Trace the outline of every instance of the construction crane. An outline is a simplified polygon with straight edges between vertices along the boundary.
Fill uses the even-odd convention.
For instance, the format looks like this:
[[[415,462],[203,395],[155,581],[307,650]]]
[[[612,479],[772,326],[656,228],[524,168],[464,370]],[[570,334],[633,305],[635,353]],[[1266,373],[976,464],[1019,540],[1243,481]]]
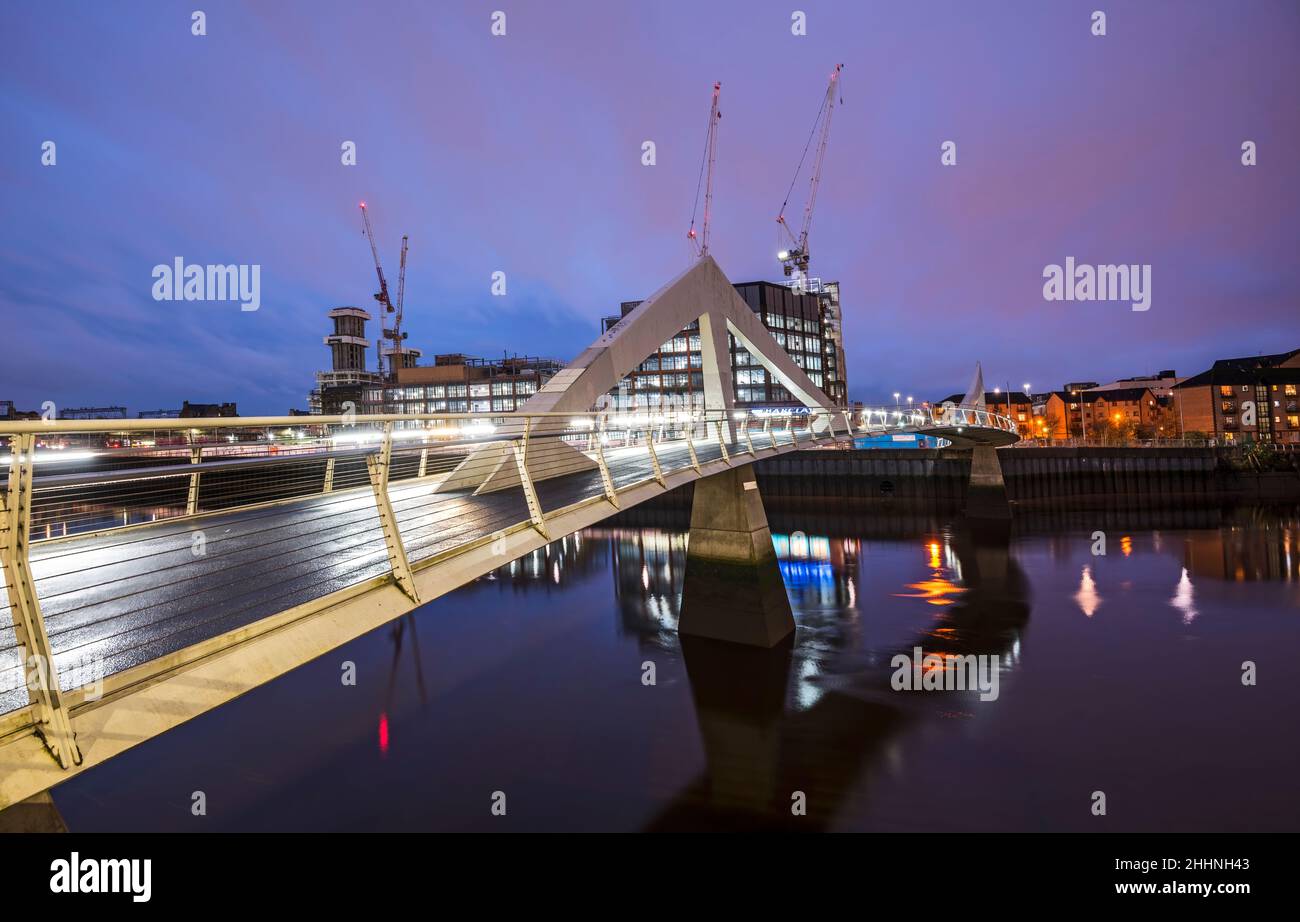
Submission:
[[[383,373],[383,344],[386,339],[394,344],[389,355],[389,373],[395,381],[397,369],[402,365],[401,342],[405,335],[401,332],[402,308],[404,297],[405,276],[408,245],[408,237],[403,235],[399,275],[397,305],[393,304],[388,291],[388,286],[378,253],[375,238],[365,202],[360,202],[360,208],[363,218],[363,229],[369,243],[380,287],[373,297],[383,308],[380,319],[381,333],[377,340],[379,371]],[[392,326],[387,324],[387,315],[394,315]]]
[[[406,334],[401,331],[403,312],[405,281],[408,247],[408,236],[403,234],[400,261],[397,300],[391,329],[383,329],[383,336],[392,340],[393,350],[390,354],[390,370],[394,378],[399,367],[404,367],[405,361],[404,353],[401,347]]]
[[[363,219],[363,230],[368,240],[380,286],[380,290],[373,295],[374,299],[385,309],[381,314],[381,329],[384,324],[384,314],[396,311],[390,300],[386,278],[383,271],[365,201],[359,204]],[[376,346],[379,372],[383,371],[382,335],[377,339]]]
[[[785,275],[803,279],[807,277],[809,266],[809,235],[837,93],[838,79],[844,64],[837,64],[830,77],[827,89],[784,202],[776,220],[784,233],[787,245],[778,252],[778,259],[782,262]],[[814,138],[818,137],[809,183],[809,191],[804,210],[801,229],[797,237],[791,230],[785,218],[784,213]]]
[[[716,158],[717,130],[721,115],[719,108],[721,82],[716,82],[713,86],[712,100],[706,135],[706,140],[691,222],[687,237],[690,242],[696,259],[707,255],[709,251],[709,235],[711,211],[713,175]],[[701,184],[704,188],[704,213],[700,232],[697,237],[696,226],[696,216],[699,206]]]

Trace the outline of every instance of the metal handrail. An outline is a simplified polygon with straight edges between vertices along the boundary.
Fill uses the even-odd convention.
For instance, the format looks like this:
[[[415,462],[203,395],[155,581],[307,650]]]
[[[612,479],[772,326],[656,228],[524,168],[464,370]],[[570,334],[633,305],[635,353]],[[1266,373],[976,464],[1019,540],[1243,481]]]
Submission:
[[[405,414],[167,420],[0,421],[8,480],[0,485],[0,544],[18,641],[0,649],[0,694],[27,685],[26,705],[9,696],[4,724],[36,725],[63,767],[80,762],[68,709],[89,695],[68,658],[111,639],[110,656],[140,657],[126,666],[123,682],[143,682],[199,655],[215,637],[246,638],[280,618],[285,590],[323,555],[335,573],[324,589],[296,605],[317,607],[366,585],[395,585],[418,605],[417,573],[525,528],[548,540],[550,522],[604,501],[616,510],[630,492],[639,497],[769,455],[877,431],[868,408],[765,412],[668,408],[646,412]],[[95,470],[49,470],[60,449],[41,446],[40,435],[105,435],[105,447],[70,453],[62,461],[87,461]],[[113,434],[187,433],[173,444],[113,447]],[[973,407],[956,414],[971,425],[1014,431],[1014,421]],[[945,417],[900,407],[892,418],[919,429],[945,427]],[[8,663],[20,651],[46,664],[28,675]],[[204,634],[230,617],[248,618],[236,632]],[[204,564],[193,566],[193,540],[213,543]],[[56,580],[45,584],[29,565],[34,555]],[[283,427],[307,434],[298,440],[272,437]],[[56,650],[71,687],[61,690]],[[520,490],[526,500],[526,518],[516,512]],[[192,436],[222,432],[212,443]],[[257,593],[271,593],[268,601],[249,603]]]

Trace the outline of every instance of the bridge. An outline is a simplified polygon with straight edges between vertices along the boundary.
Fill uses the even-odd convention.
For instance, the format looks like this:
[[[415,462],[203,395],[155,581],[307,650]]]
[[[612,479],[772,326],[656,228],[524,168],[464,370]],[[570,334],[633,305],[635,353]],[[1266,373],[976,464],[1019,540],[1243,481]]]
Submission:
[[[976,396],[959,406],[836,408],[774,340],[708,256],[647,299],[513,413],[284,417],[187,420],[67,420],[0,423],[8,477],[0,496],[0,556],[6,601],[0,611],[0,809],[25,799],[254,688],[518,557],[681,485],[697,482],[680,629],[685,632],[768,647],[794,630],[751,463],[789,451],[828,447],[881,431],[929,433],[985,453],[1017,439],[1015,422],[988,412]],[[701,338],[705,406],[640,412],[600,408],[606,394],[660,344],[696,324]],[[802,410],[760,415],[735,407],[731,377],[731,341],[748,350],[802,405]]]

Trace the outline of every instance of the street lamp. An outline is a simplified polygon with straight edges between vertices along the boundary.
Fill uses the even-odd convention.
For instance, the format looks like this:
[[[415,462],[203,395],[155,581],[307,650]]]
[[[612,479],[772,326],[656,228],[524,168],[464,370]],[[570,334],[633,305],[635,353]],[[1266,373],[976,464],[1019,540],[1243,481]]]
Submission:
[[[899,404],[900,396],[900,392],[894,392],[893,395],[895,401],[895,405]]]

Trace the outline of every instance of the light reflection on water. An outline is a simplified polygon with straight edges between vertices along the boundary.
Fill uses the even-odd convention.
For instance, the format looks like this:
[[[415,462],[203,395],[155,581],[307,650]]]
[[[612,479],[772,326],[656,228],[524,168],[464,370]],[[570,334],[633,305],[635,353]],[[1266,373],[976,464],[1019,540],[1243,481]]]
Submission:
[[[688,539],[683,526],[610,525],[563,538],[352,644],[59,788],[58,800],[72,828],[189,828],[184,812],[158,797],[173,786],[183,808],[201,752],[209,798],[227,806],[210,814],[208,829],[497,829],[485,806],[491,790],[510,793],[512,829],[628,829],[737,828],[1086,830],[1098,827],[1088,808],[1091,790],[1105,789],[1112,807],[1106,829],[1287,829],[1300,818],[1294,735],[1268,729],[1293,725],[1300,700],[1292,654],[1300,635],[1296,512],[1247,510],[1224,514],[1214,527],[1183,528],[1166,514],[1144,529],[1128,513],[1107,556],[1092,555],[1094,528],[1023,519],[1013,532],[923,514],[892,517],[879,511],[820,516],[772,510],[774,543],[799,627],[793,642],[765,652],[677,635]],[[975,692],[901,693],[890,690],[891,659],[918,647],[949,659],[974,654],[1000,658],[1000,696],[984,703]],[[337,688],[339,661],[355,661],[361,680],[353,691]],[[1255,661],[1267,687],[1244,688],[1238,678],[1245,661]],[[789,813],[794,791],[807,794],[808,816]],[[642,683],[646,662],[657,670],[653,688]]]

